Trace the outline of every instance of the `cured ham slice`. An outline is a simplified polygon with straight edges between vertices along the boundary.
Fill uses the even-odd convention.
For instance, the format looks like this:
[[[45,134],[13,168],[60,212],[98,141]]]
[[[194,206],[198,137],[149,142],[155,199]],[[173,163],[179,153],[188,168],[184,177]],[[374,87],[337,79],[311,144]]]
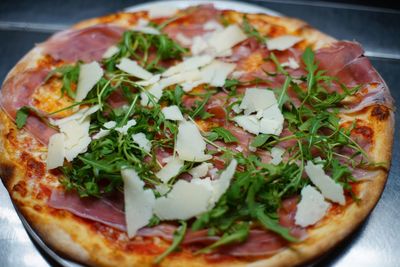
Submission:
[[[109,198],[81,198],[74,192],[66,192],[59,190],[53,190],[50,197],[48,204],[51,208],[66,210],[77,216],[99,222],[122,231],[126,231],[126,226],[125,217],[123,209],[123,198],[119,197]]]
[[[323,48],[316,51],[316,58],[320,69],[326,70],[328,75],[335,76],[344,84],[350,88],[361,84],[362,88],[356,95],[356,98],[350,106],[350,111],[346,112],[354,112],[375,104],[381,104],[393,109],[393,100],[390,94],[387,86],[376,70],[372,66],[368,58],[363,56],[364,52],[360,44],[355,42],[343,41],[339,41],[326,48]],[[333,88],[338,91],[338,86]]]
[[[184,16],[171,23],[164,28],[163,31],[165,33],[171,38],[175,40],[179,39],[178,35],[182,35],[188,38],[191,38],[203,34],[209,31],[204,28],[204,24],[209,21],[218,20],[218,15],[219,17],[221,11],[214,8],[215,7],[211,4],[207,5],[201,5],[191,9],[187,9],[187,15]]]
[[[37,88],[43,83],[49,71],[48,69],[37,69],[39,70],[30,69],[15,76],[8,78],[4,84],[0,94],[0,104],[12,119],[15,119],[18,109],[24,106],[31,106],[32,96]],[[36,117],[31,116],[27,118],[26,129],[32,133],[41,143],[47,145],[50,136],[57,132],[53,129],[48,127],[46,124]]]
[[[68,62],[75,62],[79,60],[86,62],[88,62],[101,59],[105,51],[112,45],[116,44],[120,39],[125,29],[120,27],[106,24],[97,25],[77,30],[75,29],[63,31],[54,35],[47,41],[41,45],[44,49],[44,53],[48,54],[57,60],[62,60]]]

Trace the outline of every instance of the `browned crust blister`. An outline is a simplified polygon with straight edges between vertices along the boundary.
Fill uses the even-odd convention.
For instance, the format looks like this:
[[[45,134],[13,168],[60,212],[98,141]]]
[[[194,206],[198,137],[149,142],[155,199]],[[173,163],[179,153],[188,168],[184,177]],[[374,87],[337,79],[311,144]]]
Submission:
[[[29,223],[35,229],[48,245],[60,253],[72,259],[89,265],[104,266],[147,266],[152,264],[153,256],[121,249],[88,223],[66,211],[57,211],[47,206],[47,196],[41,197],[37,195],[37,189],[32,184],[51,182],[50,189],[58,186],[57,176],[46,172],[43,177],[35,177],[27,172],[25,160],[20,156],[24,153],[31,156],[36,162],[43,162],[46,154],[46,148],[38,143],[24,130],[17,130],[13,122],[4,112],[0,110],[0,150],[4,152],[0,156],[0,175],[12,199]],[[394,112],[383,106],[375,105],[353,114],[347,114],[343,116],[346,120],[360,119],[367,122],[374,132],[373,143],[370,153],[372,158],[375,162],[385,162],[384,167],[375,177],[358,185],[357,190],[361,199],[360,203],[352,203],[343,208],[342,212],[331,214],[308,231],[309,238],[303,242],[295,244],[271,257],[251,262],[232,260],[209,263],[203,257],[190,255],[187,251],[175,254],[162,262],[161,266],[241,266],[245,265],[256,266],[280,266],[297,265],[314,259],[331,249],[353,231],[365,218],[376,204],[383,190],[390,164],[394,127]],[[288,33],[302,36],[305,40],[305,45],[310,45],[317,49],[331,44],[335,39],[318,31],[300,20],[282,17],[276,17],[260,14],[251,14],[247,16],[251,23],[258,26],[261,32],[269,25],[282,28]],[[72,28],[82,28],[101,23],[110,23],[128,27],[134,24],[141,17],[146,18],[146,12],[140,12],[135,14],[127,13],[121,13],[84,21],[73,26]],[[41,50],[40,46],[30,51],[9,73],[6,79],[18,74],[29,68],[36,68],[36,62],[41,56]],[[234,11],[224,11],[224,16],[228,17],[231,21],[238,22],[242,21],[242,14]],[[163,248],[167,245],[162,241],[154,239]]]

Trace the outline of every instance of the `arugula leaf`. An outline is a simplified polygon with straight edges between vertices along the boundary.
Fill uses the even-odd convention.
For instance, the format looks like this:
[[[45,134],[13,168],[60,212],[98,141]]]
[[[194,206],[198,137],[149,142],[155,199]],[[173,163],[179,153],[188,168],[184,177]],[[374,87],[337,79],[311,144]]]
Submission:
[[[61,89],[61,97],[65,94],[67,94],[70,98],[74,99],[75,97],[75,89],[78,82],[80,69],[80,62],[76,63],[78,64],[72,65],[67,65],[56,68],[49,73],[46,78],[45,81],[49,80],[49,79],[55,75],[60,75],[62,78],[63,85]]]
[[[25,106],[19,109],[16,114],[16,124],[18,129],[20,129],[25,126],[28,116],[30,112],[30,111],[29,107]]]
[[[183,240],[186,232],[187,227],[187,223],[184,221],[180,221],[181,225],[174,233],[173,241],[169,248],[166,250],[154,260],[154,264],[158,264],[170,254],[179,248],[179,246]]]
[[[222,246],[234,243],[240,243],[244,242],[247,238],[249,233],[250,228],[248,223],[242,222],[236,225],[235,225],[229,229],[227,233],[226,233],[217,241],[210,245],[195,252],[195,254],[199,254],[208,253],[212,252],[215,249]]]
[[[269,134],[260,134],[256,136],[253,140],[251,144],[251,146],[256,148],[260,147],[266,143],[266,141],[272,136]]]
[[[222,139],[225,143],[237,143],[238,141],[238,139],[228,130],[224,128],[220,127],[217,127],[212,129],[212,132],[217,134],[217,136],[213,141],[218,139]]]
[[[278,220],[274,220],[262,211],[262,209],[258,209],[256,213],[257,218],[262,225],[267,229],[279,234],[281,236],[287,240],[291,242],[298,242],[298,240],[291,235],[288,228],[286,228],[280,225],[277,221]]]
[[[50,123],[47,117],[47,115],[43,114],[43,112],[33,107],[29,106],[24,106],[19,109],[18,110],[16,114],[16,119],[15,121],[18,129],[20,129],[25,126],[28,116],[31,115],[35,116],[41,120],[43,122],[50,128],[58,130],[55,126]]]

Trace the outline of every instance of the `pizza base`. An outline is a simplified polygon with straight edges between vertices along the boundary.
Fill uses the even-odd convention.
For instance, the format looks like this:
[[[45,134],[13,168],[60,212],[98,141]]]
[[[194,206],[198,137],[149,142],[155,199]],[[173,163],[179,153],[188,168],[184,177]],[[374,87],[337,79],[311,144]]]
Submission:
[[[111,241],[88,223],[67,211],[55,210],[46,205],[46,197],[37,193],[37,181],[49,184],[53,187],[59,186],[57,177],[51,173],[45,172],[42,176],[27,174],[35,168],[41,168],[46,156],[46,147],[37,142],[26,130],[17,130],[15,124],[4,112],[0,110],[0,148],[3,152],[0,158],[0,175],[12,199],[20,211],[34,229],[48,245],[63,255],[74,260],[88,265],[103,266],[150,266],[155,256],[144,253],[121,250]],[[298,244],[294,244],[270,257],[252,262],[237,260],[228,260],[210,263],[201,256],[193,256],[187,251],[172,254],[159,265],[162,266],[202,266],[206,265],[219,266],[281,266],[296,265],[316,259],[321,255],[331,249],[353,231],[365,218],[375,206],[384,188],[390,163],[394,128],[394,116],[393,111],[386,109],[384,117],[373,115],[373,110],[380,106],[370,106],[357,113],[345,116],[367,121],[374,132],[374,142],[371,153],[374,160],[379,162],[383,161],[387,163],[376,176],[367,181],[361,182],[357,187],[361,201],[358,205],[353,202],[344,208],[340,208],[341,212],[331,213],[316,225],[308,228],[308,237],[305,241]],[[261,24],[274,24],[286,28],[289,33],[300,35],[305,38],[307,45],[311,45],[316,49],[331,44],[334,39],[309,26],[304,22],[296,19],[272,16],[261,14],[247,16],[250,22],[256,21]],[[125,25],[128,18],[130,22],[146,15],[142,11],[134,15],[123,13],[92,19],[76,24],[73,28],[78,29],[105,22],[121,25]],[[27,54],[7,75],[6,80],[34,66],[40,57],[40,47],[36,47]],[[160,254],[169,244],[158,238],[154,238],[149,241],[158,246]],[[235,21],[240,21],[242,14],[232,11],[225,11],[224,15]],[[29,160],[37,163],[28,165]],[[28,160],[22,156],[28,154]]]

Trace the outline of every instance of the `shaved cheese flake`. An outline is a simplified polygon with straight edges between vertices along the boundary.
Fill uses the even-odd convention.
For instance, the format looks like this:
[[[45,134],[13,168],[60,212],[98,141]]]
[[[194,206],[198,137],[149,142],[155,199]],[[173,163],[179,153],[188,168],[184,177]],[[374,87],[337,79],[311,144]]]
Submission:
[[[179,73],[191,71],[191,70],[195,70],[210,63],[213,59],[214,58],[208,55],[201,55],[203,56],[199,56],[191,57],[186,59],[182,62],[166,70],[162,75],[164,77],[168,77]]]
[[[107,129],[111,129],[113,128],[117,125],[116,121],[109,121],[105,123],[104,124],[103,126]]]
[[[213,166],[213,164],[204,162],[199,165],[195,167],[190,170],[189,169],[189,174],[194,178],[200,178],[204,177],[208,174],[209,168],[210,170]]]
[[[138,85],[143,86],[147,86],[152,85],[156,83],[160,80],[161,76],[160,74],[156,74],[158,75],[153,75],[149,80],[139,81],[135,83]]]
[[[246,34],[241,30],[239,26],[234,24],[229,26],[225,28],[221,31],[217,31],[212,34],[208,40],[208,44],[214,49],[217,54],[222,52],[231,48],[237,44],[243,41],[247,38]]]
[[[205,212],[209,209],[209,202],[213,193],[209,187],[202,184],[189,182],[181,179],[176,182],[167,196],[156,199],[154,209],[154,213],[162,220],[185,220],[201,214]]]
[[[218,22],[214,20],[209,20],[211,21],[207,21],[203,26],[203,29],[207,31],[222,31],[224,29],[223,25],[222,25]]]
[[[102,56],[102,58],[106,59],[111,57],[118,53],[119,52],[119,48],[115,45],[113,45],[109,47]]]
[[[65,117],[61,119],[57,120],[52,120],[50,117],[50,122],[52,125],[59,126],[62,124],[69,122],[74,120],[80,123],[87,118],[87,117],[96,112],[100,109],[100,105],[95,105],[89,108],[87,107],[81,109],[77,112],[71,115],[72,116]]]
[[[197,36],[193,38],[191,47],[190,49],[192,54],[195,55],[199,55],[206,51],[209,47],[207,42],[204,38],[200,36]]]
[[[100,131],[94,135],[92,136],[92,140],[95,140],[100,139],[110,134],[110,129],[114,128],[116,126],[116,122],[114,121],[110,121],[105,123],[104,122],[103,127],[107,129],[100,129]]]
[[[166,107],[165,106],[162,110],[162,112],[167,120],[179,121],[184,120],[184,118],[178,106],[174,105]]]
[[[265,109],[277,103],[277,101],[274,93],[270,90],[262,88],[250,88],[246,89],[245,94],[241,103],[239,107],[240,109],[244,110],[245,115],[248,115],[254,112],[257,112]]]
[[[144,189],[144,183],[139,177],[135,170],[131,169],[123,169],[121,173],[124,184],[124,188],[125,218],[127,226],[127,230],[129,238],[134,237],[139,229],[147,225],[150,221],[153,215],[153,208],[155,204],[155,197],[151,189]]]
[[[148,16],[150,19],[163,18],[172,16],[177,13],[178,9],[172,6],[168,5],[164,5],[162,6],[153,6],[148,9]]]
[[[79,102],[86,98],[86,97],[89,92],[94,86],[101,78],[103,76],[104,72],[99,63],[95,61],[93,61],[93,62],[81,65],[79,75],[77,88],[76,92],[75,101]]]
[[[56,133],[51,136],[49,140],[47,158],[46,165],[46,169],[48,170],[53,169],[59,167],[63,165],[65,153],[64,150],[64,135],[61,133]]]
[[[157,83],[153,84],[147,92],[142,92],[141,95],[141,105],[144,106],[152,106],[152,103],[149,98],[148,94],[151,94],[153,97],[155,102],[158,102],[162,95],[163,88],[164,89],[175,84],[179,84],[185,82],[192,82],[201,79],[201,75],[198,69],[180,73],[162,79]]]
[[[144,150],[145,152],[149,153],[151,150],[151,142],[149,141],[144,133],[136,133],[138,134],[133,134],[132,137],[133,141],[138,144],[138,146]]]
[[[166,184],[162,183],[160,184],[155,186],[156,191],[162,196],[166,195],[170,190],[172,188]]]
[[[224,85],[227,77],[235,68],[237,64],[222,62],[224,61],[215,60],[210,64],[201,69],[202,81],[209,84],[213,86],[217,86],[219,87]]]
[[[180,170],[184,165],[184,161],[180,159],[177,157],[173,157],[160,171],[155,174],[159,179],[165,183],[166,183],[172,178],[179,174]]]
[[[301,201],[297,205],[297,210],[295,216],[295,224],[304,227],[311,225],[313,225],[322,219],[331,205],[325,201],[323,196],[311,185],[308,185],[302,189],[301,194]]]
[[[285,152],[285,150],[279,147],[274,147],[271,149],[271,153],[272,159],[270,162],[271,164],[276,165],[277,165],[282,162],[282,157]]]
[[[187,121],[183,121],[179,123],[178,132],[175,148],[181,160],[200,162],[208,160],[213,156],[204,154],[204,150],[206,149],[206,144],[201,135],[199,130],[195,124],[191,122]]]
[[[89,134],[90,118],[86,118],[81,124],[76,121],[69,121],[59,126],[60,132],[64,134],[64,139],[65,157],[68,161],[72,161],[77,155],[83,153],[87,151],[87,148],[91,141]]]
[[[190,92],[191,90],[204,83],[204,81],[202,80],[197,80],[199,81],[190,82],[186,82],[181,84],[182,88],[184,92]]]
[[[124,135],[127,134],[128,130],[132,127],[136,125],[136,120],[134,119],[132,119],[128,121],[127,122],[124,126],[116,128],[114,129],[118,132]]]
[[[295,70],[296,69],[298,69],[300,67],[296,60],[292,57],[289,57],[287,62],[281,63],[281,66],[284,67],[288,67]]]
[[[258,135],[260,131],[260,123],[258,119],[257,119],[255,115],[240,115],[242,116],[237,116],[233,118],[233,122],[234,121],[241,127],[245,130],[253,134]]]
[[[346,201],[345,202],[345,198],[343,188],[340,184],[336,183],[332,178],[325,174],[322,164],[315,164],[311,161],[308,161],[304,169],[310,179],[316,187],[320,190],[322,194],[325,198],[337,203],[344,205]]]
[[[211,200],[211,205],[213,206],[227,190],[234,175],[236,171],[237,163],[238,162],[234,159],[233,159],[228,166],[220,175],[218,179],[212,181],[214,190],[213,198]]]
[[[273,104],[273,105],[265,109],[264,109],[263,113],[262,118],[260,121],[260,133],[278,135],[280,135],[283,129],[284,119],[283,115],[277,104]]]
[[[116,65],[117,68],[131,75],[144,80],[148,80],[152,78],[153,75],[149,72],[140,66],[139,66],[137,62],[129,59],[127,58],[122,58],[119,64]]]
[[[177,37],[175,37],[178,42],[184,46],[188,46],[187,47],[191,45],[192,43],[192,39],[189,38],[185,35],[179,32],[176,36]]]
[[[297,36],[291,35],[284,35],[282,36],[277,37],[270,39],[268,39],[266,45],[267,43],[267,48],[270,50],[276,50],[283,51],[291,47],[302,40],[302,38]]]

